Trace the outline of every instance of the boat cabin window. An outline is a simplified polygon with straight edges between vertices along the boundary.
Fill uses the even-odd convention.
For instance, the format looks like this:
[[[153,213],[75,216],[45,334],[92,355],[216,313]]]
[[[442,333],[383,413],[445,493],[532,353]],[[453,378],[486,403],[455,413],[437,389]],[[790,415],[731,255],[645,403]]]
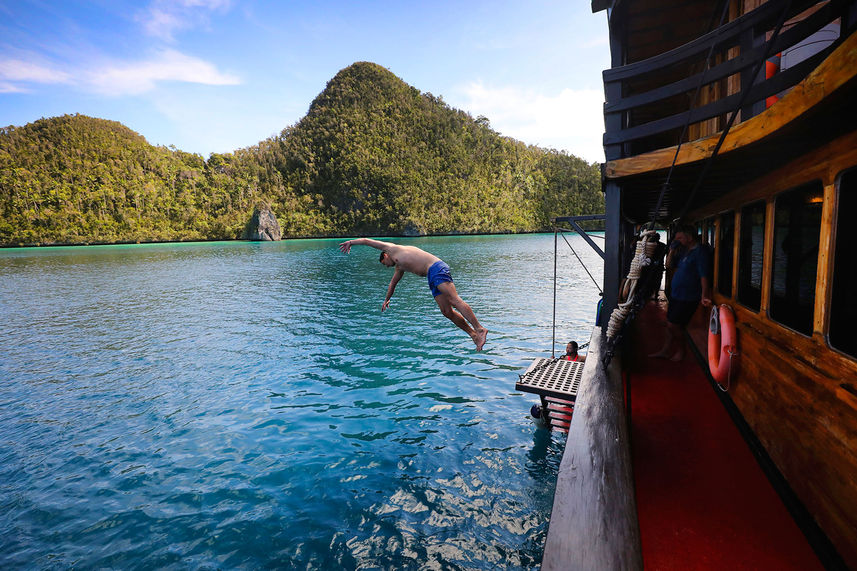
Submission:
[[[703,242],[708,245],[713,249],[715,246],[715,231],[716,229],[714,219],[710,218],[705,221],[703,237]]]
[[[719,241],[716,246],[716,258],[718,261],[718,274],[717,289],[718,293],[727,297],[732,297],[732,291],[733,262],[734,252],[735,216],[734,212],[728,212],[720,215]]]
[[[857,169],[853,169],[840,176],[838,192],[838,211],[836,223],[836,240],[833,261],[833,276],[830,315],[829,342],[831,346],[849,355],[857,357],[857,336],[854,331],[854,325],[857,320],[857,264],[857,250],[854,246],[851,232],[857,212]]]
[[[737,290],[737,298],[739,302],[751,309],[759,311],[761,303],[761,297],[765,225],[765,216],[766,206],[764,200],[744,207],[741,211]]]
[[[776,321],[806,335],[812,334],[822,209],[823,197],[823,186],[819,180],[776,196],[775,202],[774,236],[770,307],[770,317]]]
[[[732,297],[732,265],[735,249],[735,212],[726,212],[720,215],[720,239],[716,246],[717,252],[717,292],[728,297]]]

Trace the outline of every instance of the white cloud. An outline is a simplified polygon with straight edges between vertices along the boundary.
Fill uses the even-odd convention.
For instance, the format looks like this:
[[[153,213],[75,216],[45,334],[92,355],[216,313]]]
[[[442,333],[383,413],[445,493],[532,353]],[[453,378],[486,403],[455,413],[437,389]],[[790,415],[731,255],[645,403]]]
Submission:
[[[152,7],[146,15],[142,15],[138,18],[147,34],[167,40],[171,40],[175,31],[186,27],[186,22],[179,18],[177,14],[167,12],[158,8]]]
[[[0,93],[20,93],[29,91],[25,85],[29,83],[53,84],[62,83],[69,83],[71,79],[70,74],[46,65],[19,59],[0,60]]]
[[[177,2],[170,2],[173,4],[179,4],[185,7],[202,7],[211,10],[215,10],[228,8],[231,4],[231,0],[180,0]]]
[[[148,35],[167,41],[173,41],[175,32],[207,24],[207,16],[210,11],[226,11],[231,6],[231,0],[154,0],[146,9],[138,13],[136,18]]]
[[[174,50],[163,50],[152,59],[136,62],[132,62],[109,65],[101,69],[89,71],[88,82],[97,92],[109,95],[139,94],[154,89],[159,81],[172,81],[194,83],[209,85],[240,85],[240,79],[236,76],[218,71],[214,65],[201,59],[183,54]]]
[[[526,143],[566,151],[590,162],[602,162],[604,158],[602,144],[602,135],[604,131],[603,114],[603,92],[593,89],[565,89],[555,94],[546,94],[521,86],[488,87],[478,81],[463,87],[464,102],[461,106],[475,116],[484,115],[490,120],[492,128],[503,135],[518,139]]]
[[[11,83],[0,81],[0,94],[5,93],[27,93],[28,91],[27,89],[17,85]]]
[[[64,84],[106,95],[134,95],[153,90],[159,82],[169,81],[210,85],[237,85],[241,83],[240,77],[219,71],[214,64],[196,57],[184,54],[176,50],[168,49],[157,52],[150,59],[130,62],[114,61],[103,64],[89,63],[83,68],[60,71],[59,64],[39,63],[36,55],[30,62],[26,59],[0,59],[0,93],[27,93],[33,91],[32,84],[44,84],[49,85]]]

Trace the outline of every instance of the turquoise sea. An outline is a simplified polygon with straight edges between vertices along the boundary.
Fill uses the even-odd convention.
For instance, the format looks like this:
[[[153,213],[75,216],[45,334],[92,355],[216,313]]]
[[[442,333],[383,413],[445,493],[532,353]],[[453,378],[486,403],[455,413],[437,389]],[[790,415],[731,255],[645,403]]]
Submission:
[[[337,251],[338,240],[298,240],[273,243],[231,242],[0,250],[0,569],[97,569],[414,568],[461,569],[528,568],[540,563],[565,436],[535,426],[528,411],[537,398],[513,390],[517,376],[535,357],[551,354],[554,234],[399,239],[433,252],[449,263],[458,290],[490,332],[484,352],[476,353],[469,338],[440,315],[423,277],[405,275],[387,312],[379,312],[392,272],[378,263],[377,250],[358,246],[347,256]],[[560,354],[567,340],[588,341],[599,292],[560,237],[557,317]],[[568,238],[596,278],[601,275],[601,260],[578,236]]]

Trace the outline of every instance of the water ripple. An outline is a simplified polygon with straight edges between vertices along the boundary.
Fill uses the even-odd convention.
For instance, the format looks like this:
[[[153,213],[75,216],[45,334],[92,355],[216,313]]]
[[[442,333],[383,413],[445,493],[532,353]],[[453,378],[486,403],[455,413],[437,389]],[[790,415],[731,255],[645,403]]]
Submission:
[[[533,358],[550,352],[553,263],[552,235],[411,239],[450,262],[458,289],[490,331],[485,353],[474,353],[470,339],[440,315],[423,279],[408,276],[399,284],[390,311],[379,312],[390,275],[368,248],[343,257],[332,240],[291,241],[273,244],[225,243],[5,250],[0,253],[0,445],[0,565],[4,568],[181,568],[528,568],[539,565],[563,439],[534,427],[527,414],[533,398],[513,391],[515,377]],[[560,347],[569,338],[586,341],[598,293],[574,270],[578,261],[561,251],[557,320]],[[582,245],[577,251],[600,273],[599,259]]]

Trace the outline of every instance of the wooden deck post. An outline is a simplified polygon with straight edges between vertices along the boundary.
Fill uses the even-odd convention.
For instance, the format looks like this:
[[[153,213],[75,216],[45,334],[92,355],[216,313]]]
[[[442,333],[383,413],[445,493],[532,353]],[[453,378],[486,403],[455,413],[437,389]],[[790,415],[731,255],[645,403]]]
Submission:
[[[601,314],[601,327],[606,327],[612,312],[618,306],[618,297],[622,274],[622,227],[620,201],[621,189],[617,183],[608,181],[605,185],[606,218],[605,239],[605,254],[603,276],[603,304]]]

